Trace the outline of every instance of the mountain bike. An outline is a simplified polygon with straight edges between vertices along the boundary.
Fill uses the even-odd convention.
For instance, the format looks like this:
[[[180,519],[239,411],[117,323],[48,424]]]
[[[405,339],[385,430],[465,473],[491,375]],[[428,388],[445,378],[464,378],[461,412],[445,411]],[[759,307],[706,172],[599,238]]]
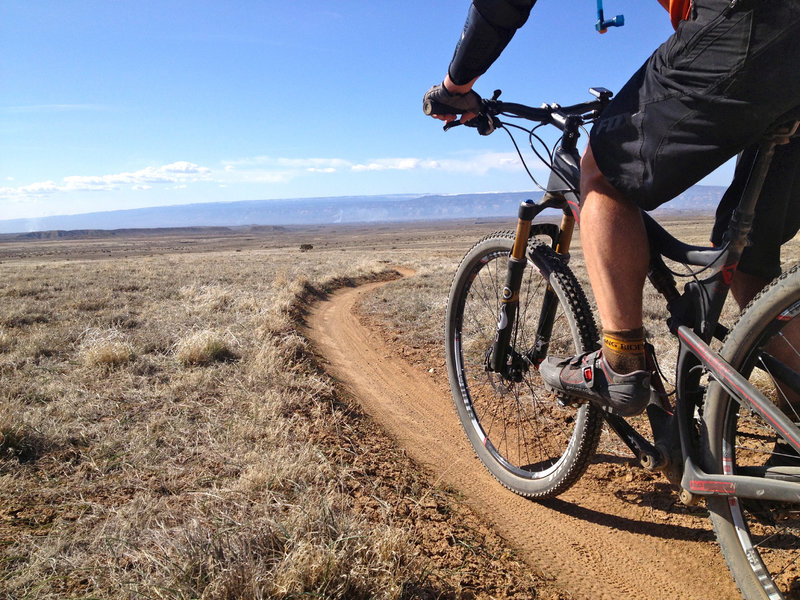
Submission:
[[[569,252],[579,204],[580,161],[577,142],[584,128],[600,114],[613,94],[603,88],[592,88],[593,100],[572,106],[549,105],[539,108],[499,101],[500,91],[482,102],[481,114],[469,123],[485,135],[497,129],[526,131],[537,156],[551,168],[542,199],[520,205],[516,230],[495,232],[478,241],[465,255],[454,276],[447,305],[445,349],[451,390],[461,423],[479,459],[500,483],[520,495],[541,500],[564,492],[582,476],[595,453],[604,423],[624,442],[645,469],[663,472],[678,488],[681,500],[688,505],[705,499],[719,544],[744,598],[800,598],[800,344],[800,269],[794,268],[771,283],[749,304],[731,329],[718,322],[748,233],[760,190],[776,144],[785,142],[797,132],[799,115],[770,129],[755,154],[748,181],[721,248],[688,245],[676,239],[649,215],[642,212],[652,255],[648,279],[666,301],[669,328],[679,347],[674,379],[668,387],[651,349],[647,352],[652,375],[651,398],[645,414],[647,436],[626,420],[583,401],[570,401],[547,391],[537,369],[547,355],[571,356],[598,348],[598,333],[587,297],[569,266]],[[550,125],[561,131],[553,150],[539,151],[537,128]],[[547,207],[561,210],[560,224],[534,221]],[[681,292],[677,289],[675,264],[685,265],[691,276]],[[447,114],[429,102],[423,107],[426,113]],[[512,134],[511,138],[526,170],[530,171]],[[525,127],[509,118],[535,123]]]

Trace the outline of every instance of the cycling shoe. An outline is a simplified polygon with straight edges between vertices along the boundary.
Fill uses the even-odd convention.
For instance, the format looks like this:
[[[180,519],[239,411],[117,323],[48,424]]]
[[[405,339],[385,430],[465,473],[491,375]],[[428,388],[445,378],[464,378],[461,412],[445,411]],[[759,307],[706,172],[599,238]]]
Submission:
[[[569,405],[576,397],[586,400],[608,412],[624,417],[637,415],[643,412],[650,400],[650,372],[642,370],[626,374],[619,374],[612,370],[603,357],[601,349],[569,358],[548,357],[541,363],[539,370],[546,388],[558,396],[561,403]]]

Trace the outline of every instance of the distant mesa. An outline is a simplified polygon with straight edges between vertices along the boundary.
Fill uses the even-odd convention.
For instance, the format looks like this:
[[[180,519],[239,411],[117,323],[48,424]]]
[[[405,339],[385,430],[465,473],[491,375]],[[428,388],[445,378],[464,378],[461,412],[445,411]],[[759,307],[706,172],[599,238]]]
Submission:
[[[280,226],[210,227],[156,227],[152,228],[100,229],[50,230],[10,234],[4,234],[4,237],[13,237],[13,239],[52,240],[62,239],[67,240],[102,238],[148,236],[156,236],[165,234],[176,235],[193,235],[197,234],[208,235],[226,235],[232,233],[266,233],[280,231],[284,231],[286,227]],[[4,222],[0,221],[0,226]]]
[[[542,192],[497,192],[499,193],[357,196],[205,203],[45,217],[36,219],[0,220],[0,234],[23,234],[34,239],[69,239],[117,236],[146,235],[140,230],[149,230],[148,235],[162,233],[168,229],[173,234],[178,228],[186,233],[213,233],[213,228],[220,228],[220,232],[269,231],[265,228],[293,225],[313,225],[371,223],[507,217],[514,218],[519,204],[526,199],[539,200]],[[726,188],[720,186],[695,186],[658,210],[655,214],[712,213]]]

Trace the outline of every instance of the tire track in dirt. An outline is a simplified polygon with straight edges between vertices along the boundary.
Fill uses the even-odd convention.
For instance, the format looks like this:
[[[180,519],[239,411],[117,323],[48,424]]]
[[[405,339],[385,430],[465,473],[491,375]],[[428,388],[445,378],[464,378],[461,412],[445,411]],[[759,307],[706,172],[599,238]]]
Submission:
[[[706,520],[663,522],[651,515],[653,509],[624,499],[624,484],[609,479],[596,465],[568,493],[545,503],[535,503],[511,493],[494,480],[476,458],[462,430],[449,395],[445,373],[431,374],[404,361],[377,333],[360,324],[354,310],[359,298],[386,284],[381,282],[340,290],[313,307],[309,316],[307,335],[329,373],[348,388],[366,410],[417,463],[462,492],[472,509],[492,525],[536,572],[555,579],[558,585],[578,598],[605,599],[676,599],[739,598]],[[612,488],[620,488],[622,496],[612,493]]]

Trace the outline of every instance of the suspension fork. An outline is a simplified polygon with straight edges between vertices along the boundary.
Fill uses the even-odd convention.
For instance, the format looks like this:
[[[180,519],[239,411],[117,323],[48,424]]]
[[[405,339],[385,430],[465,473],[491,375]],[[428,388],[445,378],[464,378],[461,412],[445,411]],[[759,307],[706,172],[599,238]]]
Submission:
[[[519,208],[518,219],[513,246],[509,257],[505,283],[501,291],[500,308],[495,339],[489,359],[489,370],[500,373],[505,377],[509,375],[508,362],[509,346],[516,321],[516,316],[519,305],[519,292],[524,271],[527,261],[527,245],[530,235],[532,219],[535,215],[535,206],[532,202],[526,201]]]
[[[487,365],[490,371],[497,372],[507,378],[513,378],[517,369],[513,369],[516,356],[509,357],[511,350],[510,342],[515,329],[517,312],[519,308],[519,296],[522,279],[527,262],[527,248],[533,220],[543,209],[563,202],[563,198],[550,198],[543,201],[538,205],[529,200],[520,205],[517,226],[511,253],[509,257],[505,282],[501,291],[500,308],[495,339]],[[548,284],[537,329],[536,356],[545,356],[556,311],[557,299],[553,288]],[[576,219],[566,210],[555,245],[555,251],[565,256],[569,249]],[[540,339],[543,346],[540,352]]]

